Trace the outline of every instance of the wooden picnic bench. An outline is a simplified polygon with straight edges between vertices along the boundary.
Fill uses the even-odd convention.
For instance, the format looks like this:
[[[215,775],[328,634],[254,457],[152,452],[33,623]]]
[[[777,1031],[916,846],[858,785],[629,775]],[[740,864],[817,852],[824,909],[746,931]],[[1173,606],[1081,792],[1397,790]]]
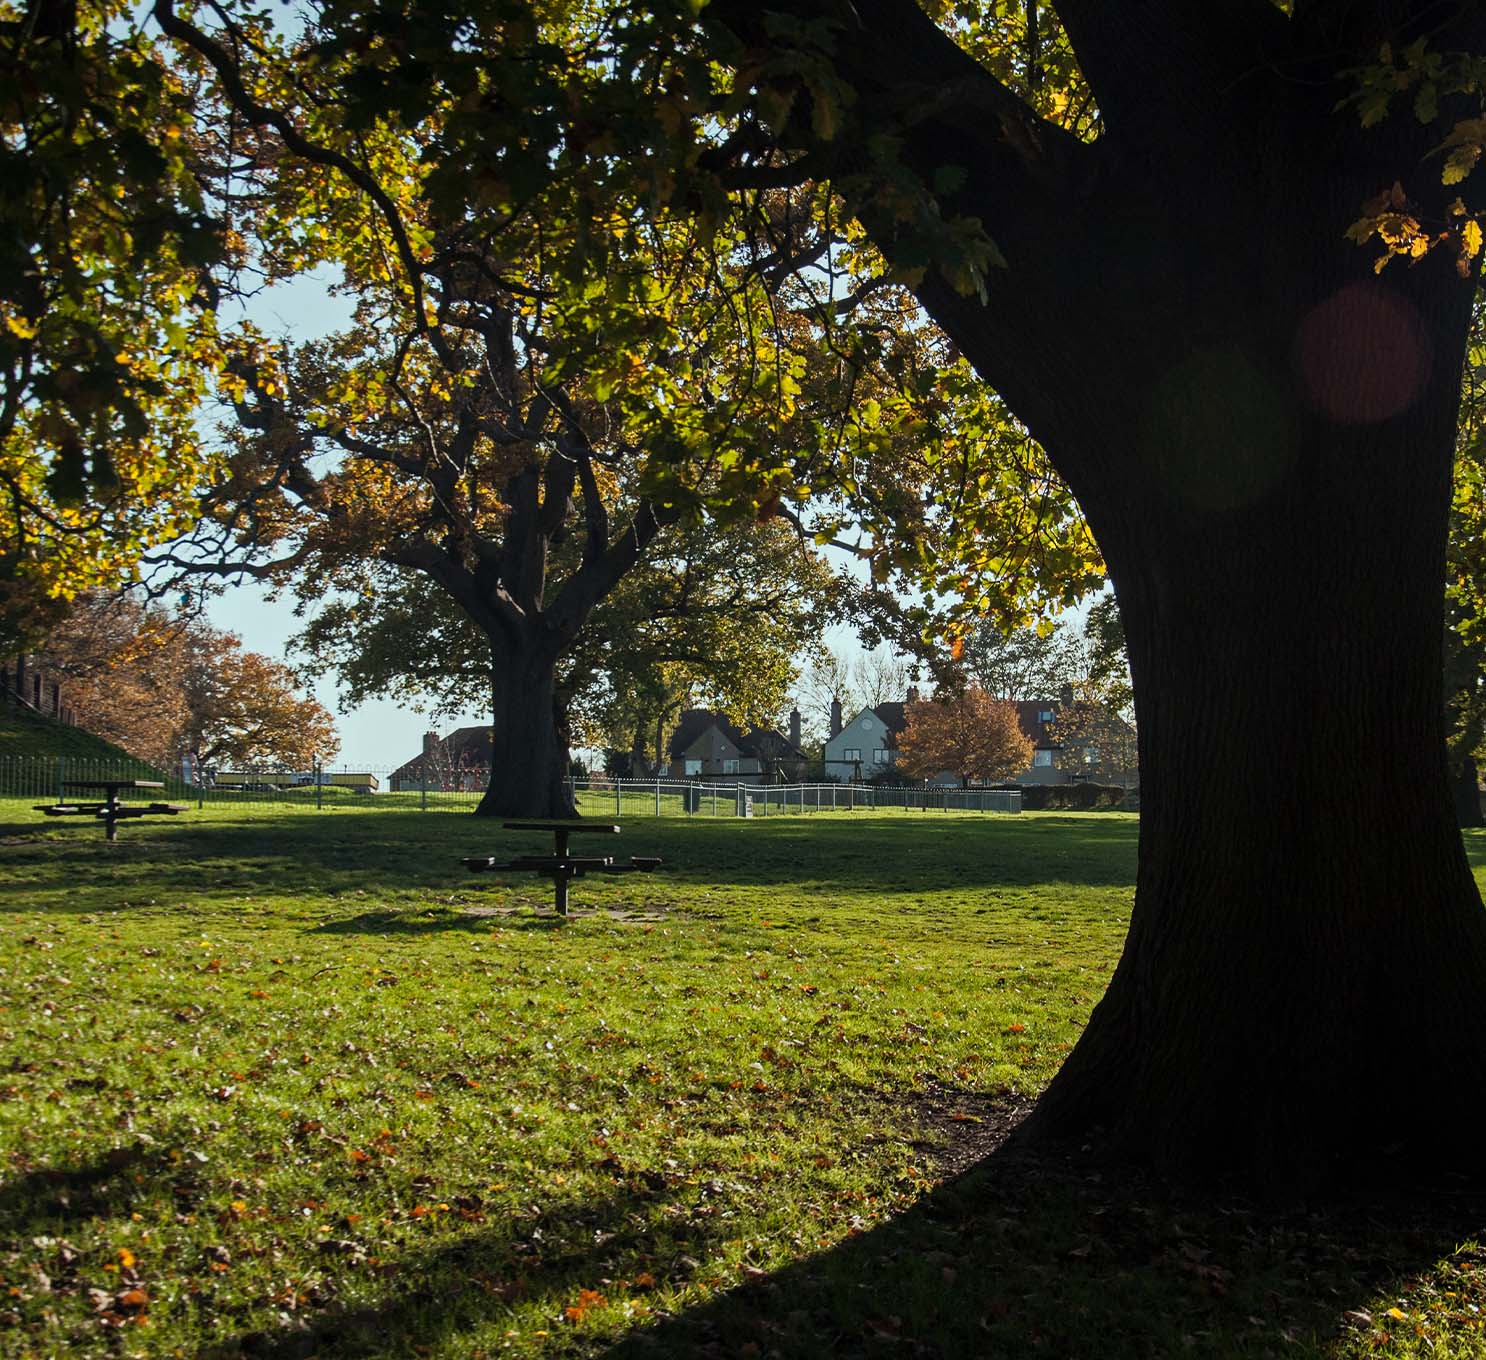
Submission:
[[[157,790],[166,787],[162,781],[132,779],[68,780],[62,781],[57,804],[34,805],[35,809],[49,816],[93,816],[104,823],[107,841],[117,839],[117,821],[151,815],[175,815],[188,809],[188,805],[157,801],[140,806],[119,803],[119,792],[126,790]],[[68,789],[79,790],[97,789],[105,791],[105,798],[97,801],[69,800],[67,794]]]
[[[591,872],[610,874],[653,871],[663,862],[660,858],[632,857],[626,862],[616,862],[613,856],[577,856],[569,854],[568,845],[570,835],[577,833],[620,834],[620,825],[579,820],[548,820],[502,823],[505,830],[551,832],[554,836],[554,853],[550,855],[523,855],[502,863],[492,856],[465,857],[461,862],[470,870],[525,871],[552,878],[554,883],[556,912],[566,917],[568,911],[568,883]]]

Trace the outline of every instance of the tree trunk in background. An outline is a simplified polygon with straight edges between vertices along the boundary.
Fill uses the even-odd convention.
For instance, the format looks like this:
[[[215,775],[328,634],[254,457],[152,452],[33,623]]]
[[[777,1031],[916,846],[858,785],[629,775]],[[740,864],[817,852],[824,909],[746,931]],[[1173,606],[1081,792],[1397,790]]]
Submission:
[[[1472,755],[1467,754],[1452,759],[1451,780],[1454,795],[1457,821],[1462,828],[1476,828],[1486,825],[1482,812],[1477,763]]]
[[[496,648],[494,655],[492,708],[493,752],[489,785],[474,815],[518,819],[572,818],[578,814],[568,785],[569,753],[559,727],[555,706],[555,671],[557,655],[551,648],[532,647]]]

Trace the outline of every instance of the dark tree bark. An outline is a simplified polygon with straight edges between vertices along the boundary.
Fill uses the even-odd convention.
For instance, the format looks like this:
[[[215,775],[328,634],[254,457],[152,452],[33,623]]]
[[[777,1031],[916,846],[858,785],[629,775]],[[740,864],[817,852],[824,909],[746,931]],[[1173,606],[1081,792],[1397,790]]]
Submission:
[[[492,700],[493,747],[492,766],[486,793],[477,807],[475,815],[520,818],[571,818],[578,814],[568,782],[569,752],[555,703],[555,671],[560,652],[534,643],[520,649],[498,647],[494,650]]]
[[[1486,916],[1463,853],[1445,761],[1441,648],[1445,533],[1461,368],[1473,282],[1459,279],[1448,250],[1373,277],[1373,255],[1344,238],[1362,203],[1398,179],[1428,218],[1449,221],[1437,160],[1424,159],[1441,134],[1402,111],[1372,131],[1333,106],[1348,91],[1340,73],[1415,33],[1409,5],[1299,5],[1293,22],[1263,0],[1195,7],[1172,0],[1066,0],[1057,6],[1105,114],[1105,135],[1087,148],[1038,123],[908,2],[856,0],[836,40],[841,72],[858,86],[861,117],[897,116],[906,160],[928,180],[942,164],[969,168],[967,184],[942,209],[980,217],[1007,257],[981,302],[928,275],[918,296],[1029,427],[1077,495],[1110,565],[1128,640],[1139,730],[1142,812],[1137,891],[1129,937],[1107,995],[1020,1135],[1029,1144],[1076,1138],[1175,1175],[1290,1189],[1349,1175],[1389,1151],[1428,1171],[1478,1167],[1477,1131],[1486,1112]],[[1435,9],[1432,45],[1443,50],[1485,42],[1478,6]],[[897,224],[873,218],[870,197],[858,204],[869,229],[891,257]]]

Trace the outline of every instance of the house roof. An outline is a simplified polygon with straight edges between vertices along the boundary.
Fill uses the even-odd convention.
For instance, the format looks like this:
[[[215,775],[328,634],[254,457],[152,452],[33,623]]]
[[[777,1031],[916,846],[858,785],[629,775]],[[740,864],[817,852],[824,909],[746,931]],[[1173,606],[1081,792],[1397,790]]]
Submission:
[[[444,767],[473,767],[490,765],[493,758],[493,728],[488,724],[459,728],[439,740],[437,761]],[[420,753],[392,772],[394,777],[410,777],[417,774],[423,767],[424,753]]]
[[[766,756],[804,759],[803,752],[775,729],[741,729],[724,714],[706,709],[689,709],[682,713],[668,745],[670,759],[678,759],[714,724],[743,755]]]
[[[1019,725],[1023,733],[1034,746],[1047,748],[1059,746],[1046,732],[1047,724],[1040,720],[1039,713],[1050,712],[1056,717],[1059,706],[1057,701],[1041,699],[1013,700]]]
[[[906,728],[906,704],[902,702],[886,702],[874,706],[872,710],[894,737]]]

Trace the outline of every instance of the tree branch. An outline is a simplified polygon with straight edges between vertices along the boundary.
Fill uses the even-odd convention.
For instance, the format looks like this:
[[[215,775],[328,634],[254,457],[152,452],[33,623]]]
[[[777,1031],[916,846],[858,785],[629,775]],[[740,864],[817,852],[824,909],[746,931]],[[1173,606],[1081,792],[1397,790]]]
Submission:
[[[431,333],[425,315],[421,269],[396,206],[371,174],[340,152],[318,145],[303,135],[286,114],[263,105],[249,92],[235,58],[209,35],[175,13],[173,0],[155,0],[152,13],[164,33],[200,54],[215,71],[229,103],[254,126],[272,128],[290,151],[317,165],[337,170],[372,200],[389,229],[409,289],[415,325],[420,334]]]
[[[1116,7],[1105,0],[1057,0],[1055,7],[1110,130],[1141,141],[1161,123],[1203,112],[1212,105],[1214,95],[1255,69],[1269,66],[1290,40],[1290,28],[1283,14],[1268,0],[1207,0],[1199,6],[1188,0],[1126,0]]]

